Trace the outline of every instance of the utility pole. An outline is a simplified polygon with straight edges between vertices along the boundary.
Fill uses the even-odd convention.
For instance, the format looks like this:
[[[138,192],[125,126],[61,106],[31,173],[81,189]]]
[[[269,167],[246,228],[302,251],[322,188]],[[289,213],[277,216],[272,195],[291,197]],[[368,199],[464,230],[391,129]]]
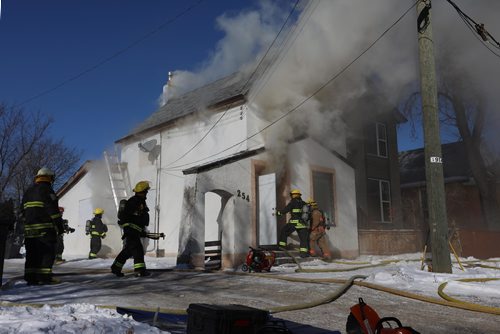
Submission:
[[[445,273],[451,273],[451,261],[448,240],[448,232],[443,171],[440,135],[440,129],[436,78],[431,19],[431,0],[419,0],[417,6],[418,21],[417,19],[421,89],[423,121],[427,200],[429,216],[429,229],[432,252],[432,264],[434,272]]]

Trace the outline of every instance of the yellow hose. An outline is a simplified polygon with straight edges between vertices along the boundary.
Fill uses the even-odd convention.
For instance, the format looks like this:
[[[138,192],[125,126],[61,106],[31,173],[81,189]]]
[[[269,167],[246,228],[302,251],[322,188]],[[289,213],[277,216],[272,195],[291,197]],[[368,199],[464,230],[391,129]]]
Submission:
[[[438,293],[444,300],[431,297],[427,297],[404,291],[390,288],[375,284],[362,281],[354,281],[357,279],[363,279],[367,276],[355,275],[348,279],[334,279],[330,278],[316,279],[308,279],[260,273],[223,272],[223,273],[237,275],[250,275],[270,279],[275,279],[293,282],[316,283],[330,283],[343,284],[340,288],[320,300],[292,305],[270,308],[268,312],[275,313],[303,309],[313,307],[334,301],[348,290],[349,286],[356,285],[404,297],[435,304],[479,312],[500,315],[500,308],[492,307],[459,301],[446,295],[443,291],[447,283],[442,283],[438,289]],[[115,309],[118,307],[134,309],[153,313],[158,312],[180,315],[186,315],[188,310],[182,309],[154,308],[134,307],[125,307],[109,305],[95,305],[100,308]],[[375,265],[352,268],[341,270],[337,269],[323,270],[307,270],[299,268],[296,272],[333,272],[357,270],[363,268],[374,267],[400,261],[401,260],[387,260]],[[0,305],[5,306],[25,306],[40,307],[45,304],[39,304],[13,303],[0,301]],[[91,269],[77,274],[96,274],[109,273],[109,270]],[[462,279],[458,281],[480,281],[499,280],[496,278],[489,278],[479,279]],[[166,269],[163,271],[193,271],[191,270],[180,270]],[[64,304],[50,304],[53,306],[61,306]],[[71,275],[76,273],[67,273],[62,275]],[[500,268],[493,267],[495,270]]]
[[[492,307],[469,303],[467,304],[461,302],[457,302],[438,299],[436,298],[423,296],[408,292],[394,289],[367,282],[354,282],[354,285],[362,286],[373,289],[389,293],[400,296],[435,304],[473,311],[492,314],[500,315],[500,308]]]
[[[449,282],[443,282],[438,288],[438,294],[444,299],[451,302],[466,306],[468,309],[473,308],[485,313],[500,314],[500,308],[481,305],[474,303],[466,302],[452,297],[444,293],[444,289]],[[458,279],[455,281],[468,282],[484,282],[496,280],[500,280],[500,278],[467,278],[463,279]]]

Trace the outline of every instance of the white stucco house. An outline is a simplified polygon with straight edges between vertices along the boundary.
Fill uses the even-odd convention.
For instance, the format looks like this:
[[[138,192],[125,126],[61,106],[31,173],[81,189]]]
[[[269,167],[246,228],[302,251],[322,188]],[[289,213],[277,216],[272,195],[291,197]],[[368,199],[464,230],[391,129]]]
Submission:
[[[324,84],[336,70],[335,61],[321,52],[327,45],[312,45],[322,26],[315,21],[313,14],[324,15],[329,2],[315,2],[315,6],[305,8],[304,20],[299,20],[297,27],[268,59],[255,68],[225,76],[179,96],[169,98],[167,102],[136,128],[116,141],[116,152],[107,152],[103,162],[88,162],[59,190],[60,204],[66,208],[65,217],[78,232],[66,236],[66,254],[87,254],[90,243],[83,233],[86,220],[92,218],[92,208],[104,207],[104,219],[110,229],[100,256],[114,256],[121,248],[121,233],[116,217],[118,200],[132,195],[131,190],[138,181],[147,180],[152,184],[147,200],[150,211],[150,231],[166,233],[166,237],[157,241],[145,240],[145,249],[149,255],[177,257],[179,263],[202,269],[205,265],[205,242],[219,240],[221,247],[221,264],[223,268],[235,267],[243,262],[249,247],[276,245],[278,233],[286,219],[276,219],[274,211],[285,206],[291,189],[301,189],[303,199],[313,198],[336,225],[328,234],[333,257],[353,258],[363,252],[380,253],[397,251],[397,235],[408,232],[399,215],[400,197],[395,124],[400,121],[391,106],[385,103],[377,91],[357,85],[356,91],[344,85],[336,88]],[[343,91],[345,108],[337,108],[334,102]]]
[[[346,153],[345,140],[340,140],[339,151],[332,151],[310,137],[296,138],[287,142],[282,157],[287,160],[277,164],[275,151],[266,149],[265,138],[258,131],[271,123],[259,116],[260,111],[253,110],[241,89],[248,81],[248,77],[241,74],[233,74],[169,101],[131,133],[115,142],[119,148],[121,176],[115,177],[103,162],[87,162],[80,170],[59,192],[61,205],[66,208],[65,216],[72,226],[77,225],[77,233],[66,237],[66,254],[81,254],[88,251],[88,241],[83,234],[85,220],[92,218],[92,208],[101,207],[105,209],[104,219],[111,231],[103,242],[103,256],[115,254],[121,249],[120,231],[116,221],[116,200],[131,195],[131,189],[137,181],[149,180],[152,186],[147,199],[151,217],[150,230],[164,232],[167,238],[145,245],[148,253],[160,256],[177,256],[179,262],[202,268],[205,260],[204,247],[206,241],[221,240],[222,267],[232,267],[241,263],[250,246],[276,245],[278,230],[285,221],[278,222],[273,213],[276,207],[283,207],[288,199],[286,194],[293,188],[301,189],[304,199],[314,198],[337,225],[334,234],[332,229],[329,235],[334,254],[346,257],[358,256],[358,247],[354,169],[345,158]],[[118,187],[126,186],[129,193],[119,193]],[[108,156],[109,168],[116,166]]]

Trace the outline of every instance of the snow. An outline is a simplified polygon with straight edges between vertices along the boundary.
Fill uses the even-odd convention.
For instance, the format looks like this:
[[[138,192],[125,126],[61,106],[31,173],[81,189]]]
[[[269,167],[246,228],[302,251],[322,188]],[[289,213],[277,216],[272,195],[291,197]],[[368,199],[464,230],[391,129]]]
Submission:
[[[462,269],[454,258],[452,274],[433,273],[421,268],[420,253],[393,256],[363,256],[355,260],[337,260],[331,264],[318,260],[302,263],[301,267],[306,271],[312,268],[311,272],[295,272],[297,264],[285,264],[273,267],[270,274],[298,277],[310,279],[329,278],[341,279],[357,275],[367,275],[366,282],[434,298],[441,298],[438,294],[438,287],[443,283],[448,282],[444,292],[454,298],[490,307],[500,307],[500,258],[481,260],[473,258],[461,258]],[[2,306],[0,306],[0,333],[168,333],[148,324],[137,322],[129,316],[119,314],[115,309],[98,307],[89,303],[70,303],[69,297],[92,295],[84,283],[76,289],[74,284],[64,283],[60,285],[56,306],[50,298],[50,305],[46,304],[41,307],[16,304],[25,297],[32,299],[39,294],[40,300],[44,300],[41,287],[26,287],[24,281],[11,279],[21,274],[25,259],[10,259],[5,261],[5,271],[2,284],[7,285],[1,293]],[[55,268],[55,273],[67,267],[72,270],[109,269],[112,259],[87,260],[75,258]],[[147,257],[146,262],[149,269],[175,268],[175,258],[159,258]],[[346,271],[320,272],[325,269],[349,269]],[[482,279],[494,278],[488,281],[464,281],[464,279]],[[128,260],[125,269],[132,269],[132,260]],[[103,305],[102,300],[96,296],[95,303]],[[15,289],[15,295],[8,292]],[[17,301],[10,305],[8,301]],[[352,271],[353,267],[360,268]]]

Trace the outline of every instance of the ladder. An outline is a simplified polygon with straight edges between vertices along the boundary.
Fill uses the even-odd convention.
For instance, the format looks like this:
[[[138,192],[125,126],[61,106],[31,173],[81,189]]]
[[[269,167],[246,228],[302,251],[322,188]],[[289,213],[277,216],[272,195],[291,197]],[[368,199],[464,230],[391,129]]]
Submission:
[[[120,200],[128,198],[131,187],[130,186],[128,171],[126,164],[120,162],[117,154],[111,154],[106,151],[103,152],[106,165],[111,186],[111,188],[117,212],[118,212]]]

